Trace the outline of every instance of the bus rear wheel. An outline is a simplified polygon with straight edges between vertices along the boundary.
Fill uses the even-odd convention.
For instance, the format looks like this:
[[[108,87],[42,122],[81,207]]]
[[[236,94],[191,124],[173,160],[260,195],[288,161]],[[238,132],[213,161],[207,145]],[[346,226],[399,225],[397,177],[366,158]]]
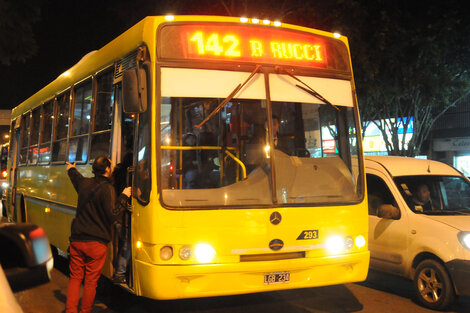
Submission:
[[[420,303],[425,307],[436,310],[442,310],[451,304],[455,299],[455,294],[450,277],[443,265],[436,261],[431,259],[428,259],[423,261],[417,266],[413,282],[415,293]]]

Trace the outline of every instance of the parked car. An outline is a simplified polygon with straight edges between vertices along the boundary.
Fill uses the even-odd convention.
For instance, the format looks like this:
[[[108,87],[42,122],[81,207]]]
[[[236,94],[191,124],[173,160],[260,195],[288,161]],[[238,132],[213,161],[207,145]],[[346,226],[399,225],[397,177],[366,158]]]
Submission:
[[[417,300],[425,307],[442,310],[452,303],[457,295],[470,295],[470,181],[451,166],[436,161],[399,157],[367,156],[365,161],[369,207],[369,248],[371,253],[370,268],[412,279]]]
[[[7,182],[8,174],[8,167],[7,169],[8,161],[9,147],[9,143],[7,143],[0,146],[0,188],[4,189],[8,186]]]
[[[4,192],[8,187],[9,186],[8,181],[8,167],[7,169],[8,161],[9,147],[9,143],[7,143],[0,146],[0,196],[1,200],[0,205],[1,205],[0,210],[0,217],[4,216],[5,218],[6,216],[5,201],[4,196]]]
[[[0,267],[0,312],[17,313],[24,313],[17,301],[12,291],[3,271],[2,267]]]
[[[0,228],[0,312],[22,312],[12,293],[37,286],[50,281],[51,273],[53,266],[53,260],[51,251],[49,241],[43,229],[37,225],[26,223],[19,224],[1,223]]]

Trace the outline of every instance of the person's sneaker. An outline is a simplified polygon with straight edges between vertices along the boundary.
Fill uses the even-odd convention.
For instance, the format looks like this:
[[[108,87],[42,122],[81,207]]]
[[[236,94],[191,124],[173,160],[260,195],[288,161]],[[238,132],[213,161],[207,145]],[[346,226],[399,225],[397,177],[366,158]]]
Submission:
[[[112,280],[113,283],[116,284],[126,284],[126,277],[124,276],[114,276]]]

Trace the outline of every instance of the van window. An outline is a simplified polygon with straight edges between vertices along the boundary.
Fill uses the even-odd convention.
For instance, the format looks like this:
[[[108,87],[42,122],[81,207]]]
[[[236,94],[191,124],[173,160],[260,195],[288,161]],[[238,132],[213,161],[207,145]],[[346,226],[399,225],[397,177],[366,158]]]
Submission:
[[[436,215],[457,215],[470,212],[470,183],[464,177],[458,176],[422,175],[418,176],[410,176],[396,177],[394,180],[397,186],[408,205],[411,210],[416,213],[420,213]]]
[[[377,216],[377,212],[379,207],[384,204],[389,204],[397,207],[397,204],[391,192],[385,182],[379,177],[375,175],[371,174],[366,174],[367,183],[368,203],[369,211],[369,215]]]

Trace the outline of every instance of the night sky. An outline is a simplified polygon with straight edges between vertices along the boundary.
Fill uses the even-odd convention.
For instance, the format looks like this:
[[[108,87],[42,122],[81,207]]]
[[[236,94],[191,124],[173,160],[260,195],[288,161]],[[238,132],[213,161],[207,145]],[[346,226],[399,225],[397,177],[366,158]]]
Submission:
[[[40,2],[40,20],[33,25],[35,39],[38,46],[38,52],[24,63],[15,62],[8,66],[0,65],[0,109],[12,109],[41,89],[79,61],[83,56],[92,51],[99,49],[147,16],[174,14],[196,14],[195,7],[202,10],[199,1],[185,0],[66,0],[34,0]],[[215,15],[220,15],[220,12],[211,12]],[[6,0],[10,1],[29,1],[27,0]]]
[[[105,0],[93,1],[88,0],[76,1],[61,1],[53,0],[49,1],[43,0],[41,4],[41,20],[33,24],[35,39],[39,47],[38,52],[24,63],[13,63],[9,66],[0,65],[0,109],[11,109],[16,106],[52,81],[58,76],[76,63],[89,52],[100,48],[127,29],[127,25],[120,23],[115,10],[111,5],[120,0],[112,1]]]
[[[181,0],[49,0],[35,0],[40,2],[41,19],[33,25],[35,39],[39,48],[35,55],[24,63],[13,63],[9,66],[0,65],[0,109],[12,109],[41,89],[79,61],[85,55],[91,51],[99,49],[146,16],[153,15],[164,15],[168,13],[183,14],[196,14],[206,10],[200,1]],[[226,3],[242,4],[250,2],[257,3],[257,0],[227,0]],[[417,3],[428,3],[420,0],[413,0],[420,10],[427,6],[421,7]],[[219,1],[208,1],[207,5],[221,4]],[[336,30],[318,26],[313,26],[329,31]],[[306,25],[306,21],[300,21],[293,24]],[[271,14],[276,14],[271,11],[266,17],[274,18]],[[222,12],[214,12],[210,13],[219,16]],[[460,4],[460,0],[455,0],[451,3]],[[173,10],[179,4],[180,10]],[[467,20],[466,13],[461,11]],[[430,1],[436,4],[438,0]],[[364,36],[370,36],[368,31]],[[332,0],[325,0],[326,4]]]

